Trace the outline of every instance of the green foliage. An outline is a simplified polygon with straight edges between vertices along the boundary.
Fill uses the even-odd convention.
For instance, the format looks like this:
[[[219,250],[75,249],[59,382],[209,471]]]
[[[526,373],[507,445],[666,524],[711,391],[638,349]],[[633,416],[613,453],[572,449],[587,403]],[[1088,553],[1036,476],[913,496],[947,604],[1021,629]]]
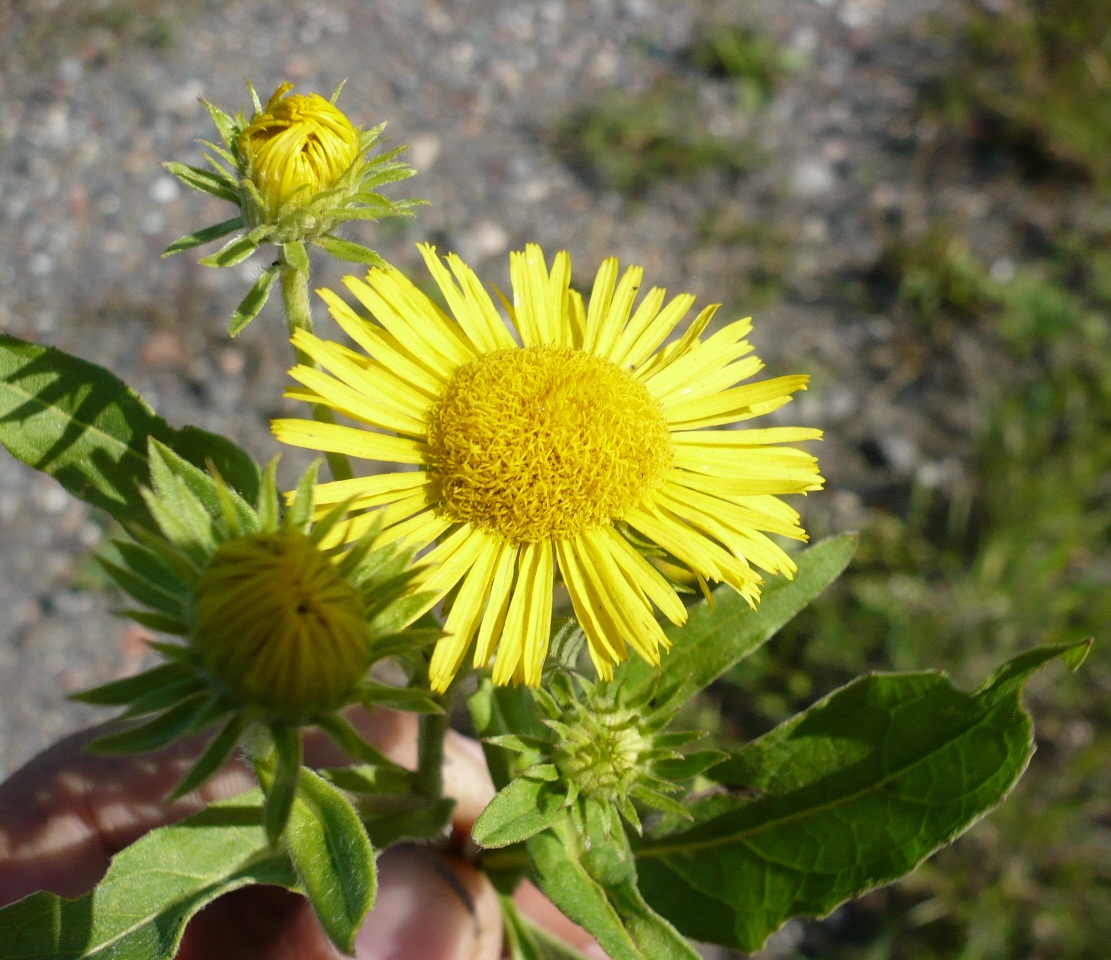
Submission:
[[[106,876],[91,893],[71,901],[49,893],[41,892],[0,910],[0,928],[5,932],[0,947],[0,959],[16,960],[47,957],[88,960],[172,960],[188,920],[218,896],[249,884],[262,883],[297,889],[297,879],[286,856],[268,845],[261,824],[260,794],[254,792],[216,804],[180,823],[153,831],[115,857]]]
[[[1031,723],[1020,702],[1021,690],[1030,674],[1051,659],[1064,655],[1074,667],[1087,651],[1087,643],[1068,647],[1042,647],[1006,663],[976,694],[963,694],[939,673],[864,676],[749,745],[710,773],[715,781],[744,792],[694,805],[695,826],[636,844],[637,860],[647,898],[690,936],[748,950],[759,949],[766,937],[792,915],[820,916],[868,888],[901,877],[1000,802],[1024,770],[1033,752]]]
[[[805,58],[782,47],[769,37],[750,27],[705,24],[702,28],[700,36],[690,48],[683,53],[683,58],[711,77],[728,78],[736,82],[738,102],[742,109],[749,111],[764,107],[768,104],[777,90],[784,75],[805,65]]]
[[[147,445],[151,438],[167,445],[203,469],[210,464],[234,487],[251,499],[258,490],[258,471],[248,456],[228,440],[192,427],[175,431],[123,382],[102,368],[52,348],[29,343],[8,335],[0,335],[0,441],[17,459],[56,478],[71,494],[110,513],[116,520],[134,522],[150,528],[154,525],[138,490],[150,483]]]
[[[1111,357],[1107,317],[1111,307],[1105,233],[1086,225],[1029,246],[1012,271],[989,271],[948,223],[891,242],[871,279],[879,307],[905,323],[905,336],[943,354],[962,338],[975,337],[992,358],[991,376],[979,383],[986,418],[968,459],[969,482],[957,490],[912,489],[907,513],[873,512],[852,569],[777,638],[774,652],[760,650],[727,676],[737,688],[721,690],[734,727],[758,732],[787,717],[808,697],[871,667],[913,670],[944,662],[957,676],[970,679],[999,658],[1039,642],[1064,643],[1104,634],[1111,619],[1111,510]],[[1042,746],[1016,796],[993,815],[988,826],[963,838],[895,888],[844,909],[838,919],[869,941],[876,957],[1000,960],[1036,955],[1057,958],[1101,957],[1110,928],[1105,870],[1099,850],[1107,790],[1105,729],[1111,718],[1103,692],[1111,678],[1111,663],[1101,643],[1080,677],[1051,687],[1037,682]],[[828,948],[831,957],[856,959],[858,947]]]
[[[941,105],[946,114],[982,140],[1016,150],[1028,169],[1039,171],[1051,167],[1072,169],[1104,181],[1111,175],[1111,156],[1106,148],[1111,139],[1111,8],[1102,0],[1013,0],[996,6],[965,0],[964,45],[967,60],[941,84]]]
[[[705,129],[694,90],[667,78],[645,93],[631,94],[611,89],[589,105],[572,112],[557,124],[553,136],[556,152],[566,163],[587,180],[635,196],[641,195],[658,182],[689,182],[705,171],[714,170],[737,176],[749,170],[758,156],[752,144],[728,140]]]
[[[285,843],[298,877],[330,939],[344,953],[353,954],[355,937],[376,897],[377,883],[374,852],[364,826],[347,796],[320,776],[306,769],[301,771],[298,795],[292,811]]]
[[[649,907],[637,888],[635,863],[620,841],[599,845],[592,851],[583,851],[569,824],[537,835],[528,841],[527,848],[533,877],[543,891],[564,914],[592,933],[611,960],[694,960],[699,956],[668,922]]]
[[[676,697],[683,700],[705,687],[770,639],[778,630],[818,596],[847,566],[856,548],[856,536],[842,535],[824,541],[803,552],[797,559],[799,568],[793,580],[778,578],[767,584],[760,604],[754,612],[734,590],[719,587],[713,594],[713,602],[702,601],[692,607],[686,625],[668,630],[675,647],[666,655],[666,671],[669,679],[680,678]],[[647,689],[659,672],[638,659],[629,661],[621,668],[632,692]]]

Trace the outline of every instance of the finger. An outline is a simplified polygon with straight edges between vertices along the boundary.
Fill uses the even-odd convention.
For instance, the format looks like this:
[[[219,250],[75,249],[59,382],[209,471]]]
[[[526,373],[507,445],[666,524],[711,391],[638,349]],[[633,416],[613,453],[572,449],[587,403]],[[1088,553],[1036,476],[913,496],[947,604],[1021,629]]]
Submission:
[[[90,888],[102,877],[112,855],[151,829],[180,820],[213,801],[238,795],[255,785],[252,776],[240,761],[231,761],[200,789],[169,804],[164,800],[203,749],[207,738],[189,738],[157,752],[140,755],[101,755],[88,753],[84,748],[104,731],[103,725],[66,738],[39,755],[0,786],[0,906],[42,888],[67,896],[77,896]],[[458,800],[452,821],[458,837],[465,837],[494,792],[478,745],[450,730],[445,745],[444,781],[446,794]],[[415,768],[417,718],[411,714],[389,711],[369,712],[359,709],[348,716],[366,737],[394,761]],[[317,729],[306,733],[306,759],[317,765],[341,765],[351,760]]]
[[[376,905],[356,938],[356,960],[497,960],[501,956],[502,926],[497,896],[486,877],[467,863],[411,846],[398,846],[379,857],[379,887]],[[306,898],[277,887],[252,887],[221,897],[203,911],[190,923],[177,960],[341,960],[342,956],[327,939]]]
[[[485,875],[465,861],[436,854],[417,846],[403,845],[388,850],[380,859],[379,889],[376,905],[357,937],[356,957],[360,960],[497,960],[501,956],[503,928],[497,894]]]
[[[203,747],[204,740],[183,741],[155,753],[139,756],[110,756],[87,753],[85,746],[105,731],[98,727],[66,738],[45,751],[0,785],[0,905],[44,888],[66,896],[77,896],[95,884],[103,874],[112,855],[154,827],[182,819],[210,802],[240,794],[252,785],[252,778],[240,763],[229,763],[199,791],[168,804],[164,800]]]

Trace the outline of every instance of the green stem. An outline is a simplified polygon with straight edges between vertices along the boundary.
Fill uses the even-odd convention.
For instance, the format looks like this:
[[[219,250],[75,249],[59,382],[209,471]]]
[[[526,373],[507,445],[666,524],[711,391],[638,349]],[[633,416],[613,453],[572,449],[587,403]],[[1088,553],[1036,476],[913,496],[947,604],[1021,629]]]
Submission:
[[[448,717],[446,711],[442,714],[422,714],[419,719],[418,746],[418,766],[414,776],[414,789],[418,794],[433,799],[439,799],[443,794],[444,743],[448,727]]]
[[[287,322],[290,335],[297,329],[314,332],[308,288],[308,276],[290,263],[283,248],[279,259],[280,265],[279,276]],[[328,452],[326,456],[334,480],[351,479],[354,475],[348,458],[343,454]],[[312,407],[313,417],[317,422],[335,424],[335,419],[331,409],[315,403]],[[317,368],[316,362],[299,350],[295,348],[296,361],[302,365]]]

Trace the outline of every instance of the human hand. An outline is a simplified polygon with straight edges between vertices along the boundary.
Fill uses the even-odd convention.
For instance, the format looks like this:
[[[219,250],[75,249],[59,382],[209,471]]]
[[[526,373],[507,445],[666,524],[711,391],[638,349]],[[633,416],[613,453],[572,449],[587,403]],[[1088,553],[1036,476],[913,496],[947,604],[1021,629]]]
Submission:
[[[106,756],[88,753],[84,747],[104,731],[94,729],[66,738],[39,755],[0,786],[0,906],[43,888],[71,898],[92,888],[106,870],[111,856],[150,830],[190,815],[210,802],[234,796],[254,786],[253,777],[241,763],[231,762],[200,790],[170,804],[163,800],[203,747],[203,740],[183,741],[155,754]],[[502,954],[502,924],[497,896],[485,875],[461,858],[415,846],[398,846],[380,856],[377,904],[357,936],[355,956],[361,960],[497,960]],[[199,913],[187,928],[177,960],[334,960],[341,956],[323,933],[306,898],[279,887],[254,886],[223,896]],[[452,825],[453,837],[464,838],[494,792],[478,744],[450,731],[445,746],[444,791],[456,801]],[[371,714],[359,711],[350,716],[367,739],[395,761],[412,768],[416,760],[416,724],[414,715],[382,711]],[[585,933],[565,919],[527,882],[517,894],[521,910],[593,956],[602,957]],[[306,762],[320,767],[348,762],[330,740],[306,733]]]

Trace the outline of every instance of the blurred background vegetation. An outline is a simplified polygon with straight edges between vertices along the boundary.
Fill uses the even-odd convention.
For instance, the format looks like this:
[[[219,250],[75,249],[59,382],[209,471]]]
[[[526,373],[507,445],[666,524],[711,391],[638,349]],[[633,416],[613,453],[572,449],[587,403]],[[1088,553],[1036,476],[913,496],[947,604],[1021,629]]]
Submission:
[[[985,413],[974,435],[953,440],[963,461],[962,482],[946,486],[910,481],[898,496],[863,496],[867,510],[858,559],[833,590],[773,642],[719,685],[703,719],[731,737],[755,736],[863,670],[945,668],[963,683],[977,683],[997,661],[1029,645],[1097,636],[1097,647],[1079,676],[1033,684],[1027,699],[1036,718],[1038,749],[1031,769],[1006,805],[907,880],[841,908],[827,921],[798,925],[769,946],[768,956],[879,960],[1094,960],[1108,956],[1111,933],[1111,686],[1111,349],[1111,4],[1104,0],[1018,0],[989,4],[965,0],[959,15],[929,25],[928,41],[942,52],[935,73],[922,81],[914,111],[933,127],[949,170],[1010,193],[1006,258],[987,261],[963,230],[959,210],[931,209],[923,222],[887,224],[879,254],[868,271],[834,282],[841,307],[884,313],[898,324],[900,340],[944,364],[956,337],[976,337],[984,362],[975,399]],[[711,171],[739,184],[763,162],[758,144],[707,130],[694,88],[708,77],[726,84],[740,114],[766,110],[786,74],[806,68],[805,60],[751,27],[709,18],[695,44],[673,55],[653,86],[635,93],[615,92],[570,113],[552,134],[556,150],[586,181],[642,198],[661,182],[693,181]],[[744,249],[741,304],[786,300],[798,295],[783,279],[793,254],[791,231],[759,224],[729,224],[703,210],[698,227],[705,242]]]

